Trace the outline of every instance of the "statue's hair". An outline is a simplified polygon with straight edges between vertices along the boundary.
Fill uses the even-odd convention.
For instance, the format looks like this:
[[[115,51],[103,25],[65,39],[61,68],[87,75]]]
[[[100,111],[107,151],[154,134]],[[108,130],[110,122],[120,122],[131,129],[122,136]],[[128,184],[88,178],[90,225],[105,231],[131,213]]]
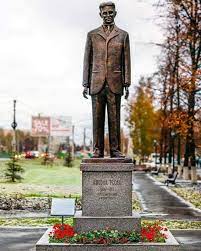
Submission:
[[[100,12],[102,9],[103,8],[106,6],[111,6],[115,8],[115,3],[111,1],[107,1],[109,2],[104,2],[99,5]]]

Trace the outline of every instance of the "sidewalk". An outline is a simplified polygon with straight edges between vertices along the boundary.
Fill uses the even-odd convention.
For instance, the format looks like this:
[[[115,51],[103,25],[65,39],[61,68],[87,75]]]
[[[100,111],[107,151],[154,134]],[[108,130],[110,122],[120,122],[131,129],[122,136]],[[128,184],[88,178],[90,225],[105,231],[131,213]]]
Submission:
[[[133,188],[136,193],[141,201],[144,211],[142,216],[149,217],[157,217],[164,219],[192,220],[201,220],[201,213],[195,210],[182,200],[181,200],[176,196],[163,184],[152,179],[149,175],[144,173],[136,172],[133,179]]]
[[[0,251],[35,251],[35,245],[36,243],[40,238],[46,230],[47,229],[41,228],[13,228],[7,227],[9,228],[4,227],[6,228],[0,228]]]

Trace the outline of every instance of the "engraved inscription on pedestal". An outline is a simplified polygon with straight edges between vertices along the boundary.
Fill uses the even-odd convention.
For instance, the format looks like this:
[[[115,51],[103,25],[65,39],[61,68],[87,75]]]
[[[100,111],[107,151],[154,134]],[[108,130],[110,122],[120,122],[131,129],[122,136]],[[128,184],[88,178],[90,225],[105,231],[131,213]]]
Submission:
[[[100,179],[96,179],[93,181],[93,185],[95,189],[95,191],[94,191],[99,199],[114,199],[118,196],[118,192],[119,190],[117,186],[121,186],[122,184],[120,178],[119,180],[115,179],[104,179],[106,180]]]
[[[132,216],[132,171],[121,171],[123,172],[115,171],[110,171],[96,171],[95,172],[89,171],[83,171],[82,182],[82,196],[83,212],[83,216]]]

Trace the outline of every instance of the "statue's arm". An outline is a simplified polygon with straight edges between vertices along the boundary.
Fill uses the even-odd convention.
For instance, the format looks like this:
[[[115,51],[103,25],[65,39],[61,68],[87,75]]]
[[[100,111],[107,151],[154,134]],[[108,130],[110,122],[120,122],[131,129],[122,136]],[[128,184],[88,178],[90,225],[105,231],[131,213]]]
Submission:
[[[125,38],[124,45],[124,78],[125,80],[124,85],[125,87],[129,87],[131,83],[131,66],[130,51],[130,47],[129,36],[127,33]]]
[[[89,88],[90,84],[89,81],[90,83],[90,72],[91,60],[92,44],[90,35],[88,32],[87,39],[85,47],[84,59],[83,74],[83,86]]]

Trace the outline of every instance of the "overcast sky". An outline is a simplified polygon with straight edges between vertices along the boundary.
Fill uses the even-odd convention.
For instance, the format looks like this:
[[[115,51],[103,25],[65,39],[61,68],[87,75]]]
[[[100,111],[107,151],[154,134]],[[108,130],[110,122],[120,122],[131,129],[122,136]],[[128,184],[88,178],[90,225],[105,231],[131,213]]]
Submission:
[[[0,127],[9,128],[12,118],[12,99],[17,98],[17,116],[18,128],[26,128],[30,129],[31,116],[40,113],[43,115],[72,115],[76,126],[82,130],[83,125],[90,125],[91,113],[91,100],[86,100],[82,98],[82,76],[83,58],[85,42],[87,32],[101,25],[98,7],[101,1],[95,0],[0,0]],[[135,86],[141,75],[148,75],[152,73],[156,70],[156,60],[157,56],[160,52],[159,48],[150,43],[158,43],[162,41],[163,35],[155,20],[156,14],[156,9],[151,5],[158,0],[116,0],[117,12],[116,25],[130,33],[132,65],[132,83],[131,92],[133,92]]]

